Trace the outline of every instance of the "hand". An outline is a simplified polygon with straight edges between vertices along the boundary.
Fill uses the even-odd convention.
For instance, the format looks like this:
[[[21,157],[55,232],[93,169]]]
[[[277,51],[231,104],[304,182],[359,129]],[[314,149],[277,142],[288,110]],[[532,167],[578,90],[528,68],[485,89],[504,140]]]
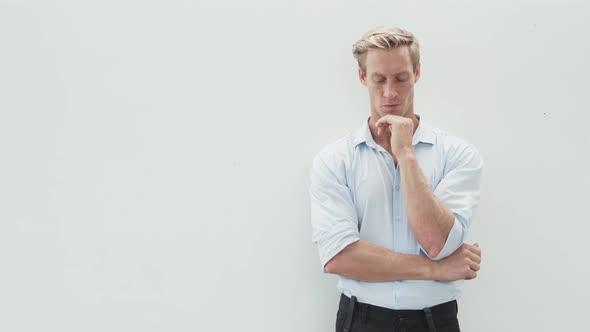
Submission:
[[[471,245],[464,243],[451,255],[445,258],[435,262],[434,277],[435,280],[446,281],[453,281],[463,279],[471,280],[477,277],[477,273],[480,269],[481,257],[481,251],[478,244]]]
[[[414,124],[411,119],[395,115],[385,115],[376,122],[377,131],[377,135],[380,136],[382,131],[383,132],[388,129],[391,131],[391,151],[398,159],[404,156],[408,153],[413,153],[412,141],[414,130]]]

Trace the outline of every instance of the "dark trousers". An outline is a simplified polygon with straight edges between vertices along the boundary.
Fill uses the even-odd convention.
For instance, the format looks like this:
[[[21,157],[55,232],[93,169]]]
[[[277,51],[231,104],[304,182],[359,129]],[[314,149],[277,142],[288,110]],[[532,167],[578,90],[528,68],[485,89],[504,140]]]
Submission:
[[[349,298],[345,295],[341,295],[336,322],[336,332],[377,332],[381,331],[394,332],[460,332],[457,316],[458,309],[456,301],[451,301],[421,310],[395,310],[358,302],[356,301],[356,297]]]

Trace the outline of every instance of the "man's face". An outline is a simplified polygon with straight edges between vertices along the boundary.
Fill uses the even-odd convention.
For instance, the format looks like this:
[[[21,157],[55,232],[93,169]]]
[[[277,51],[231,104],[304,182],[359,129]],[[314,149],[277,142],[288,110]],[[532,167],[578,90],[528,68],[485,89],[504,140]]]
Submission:
[[[408,48],[406,45],[392,49],[369,49],[366,55],[365,63],[366,73],[359,69],[359,77],[362,83],[367,86],[369,92],[371,108],[371,115],[375,120],[389,114],[410,117],[414,117],[413,105],[414,85],[418,80],[420,73],[419,65],[414,72]]]

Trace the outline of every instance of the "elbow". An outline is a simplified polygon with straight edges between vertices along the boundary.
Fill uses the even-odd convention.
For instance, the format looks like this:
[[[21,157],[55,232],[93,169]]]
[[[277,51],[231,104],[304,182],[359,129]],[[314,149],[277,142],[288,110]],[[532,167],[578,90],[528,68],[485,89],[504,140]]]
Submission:
[[[343,249],[331,258],[324,266],[325,272],[332,274],[341,274],[346,271],[350,269],[351,265],[351,260],[354,256],[354,253],[358,247],[358,240],[348,245]]]
[[[327,273],[333,274],[337,274],[338,268],[338,258],[337,260],[338,255],[337,255],[331,259],[325,264],[324,269]]]
[[[346,271],[350,269],[350,261],[351,257],[349,254],[349,250],[345,249],[337,254],[333,257],[325,264],[324,268],[327,273],[340,275]]]
[[[433,243],[425,246],[422,247],[430,259],[436,259],[442,251],[444,244]]]
[[[431,259],[435,259],[440,253],[442,249],[443,248],[437,247],[432,247],[428,249],[426,249],[428,255]]]

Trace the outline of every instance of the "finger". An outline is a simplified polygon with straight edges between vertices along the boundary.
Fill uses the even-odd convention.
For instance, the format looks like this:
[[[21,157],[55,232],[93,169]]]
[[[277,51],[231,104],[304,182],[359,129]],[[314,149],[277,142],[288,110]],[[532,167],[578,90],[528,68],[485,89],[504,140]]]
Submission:
[[[378,127],[382,125],[384,125],[382,124],[386,121],[385,117],[384,117],[380,118],[380,119],[376,121],[375,125]]]
[[[383,125],[380,125],[376,124],[377,132],[377,136],[380,136],[383,130],[383,128],[382,130]]]
[[[467,274],[466,278],[464,278],[468,280],[475,279],[477,277],[477,273],[474,271],[470,270]]]
[[[479,255],[480,257],[481,255],[481,249],[480,249],[478,244],[476,242],[474,245],[469,247],[471,252],[473,252]]]
[[[480,270],[480,265],[477,263],[473,262],[469,264],[470,269],[475,272],[476,272]]]
[[[468,256],[471,260],[479,264],[481,263],[481,257],[478,255],[474,253],[469,253]]]
[[[388,122],[379,120],[376,124],[377,131],[377,135],[379,136],[389,128],[390,132],[391,130],[391,126]]]
[[[384,126],[389,125],[394,123],[388,121],[391,120],[391,116],[390,115],[386,115],[377,120],[375,124],[377,125],[375,126]]]

